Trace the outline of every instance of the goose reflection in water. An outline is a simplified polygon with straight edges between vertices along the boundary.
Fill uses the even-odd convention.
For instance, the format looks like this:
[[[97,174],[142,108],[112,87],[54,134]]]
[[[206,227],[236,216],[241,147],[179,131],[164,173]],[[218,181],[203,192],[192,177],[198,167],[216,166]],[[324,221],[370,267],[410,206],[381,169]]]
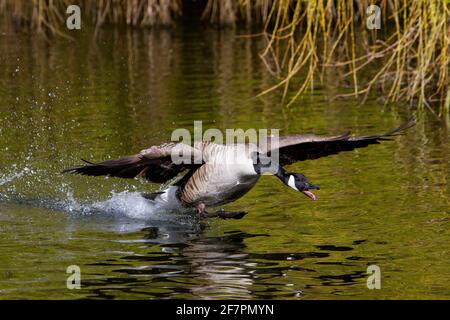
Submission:
[[[140,230],[141,240],[136,240],[135,245],[150,250],[145,254],[140,254],[128,252],[117,259],[92,263],[88,266],[101,266],[111,269],[104,277],[92,277],[86,274],[83,283],[83,289],[92,297],[111,299],[119,297],[126,298],[128,294],[132,295],[141,294],[143,298],[194,298],[198,299],[219,298],[231,298],[248,299],[256,297],[264,298],[264,290],[262,285],[258,291],[258,282],[268,279],[280,277],[293,267],[289,264],[282,266],[278,261],[274,261],[264,255],[258,256],[246,252],[245,239],[269,236],[264,234],[249,234],[239,231],[228,232],[221,236],[204,237],[204,230],[208,225],[202,223],[177,225],[173,223],[164,224],[160,221]],[[292,288],[288,288],[282,283],[277,283],[278,289],[270,288],[270,297],[278,290],[280,294],[292,296]],[[288,254],[279,260],[287,261]],[[116,225],[116,229],[123,230],[124,228]]]
[[[270,236],[266,234],[250,234],[237,230],[217,236],[214,225],[188,219],[182,220],[174,219],[167,221],[146,221],[144,228],[141,222],[134,225],[131,221],[113,222],[109,225],[104,221],[97,221],[110,232],[113,228],[115,233],[126,231],[126,240],[116,240],[127,245],[127,251],[117,252],[119,258],[102,261],[98,259],[87,266],[95,269],[101,266],[102,273],[84,274],[82,290],[90,297],[109,299],[118,298],[140,298],[163,299],[171,298],[184,299],[265,299],[273,298],[301,299],[307,291],[315,290],[314,286],[343,284],[350,285],[362,283],[365,273],[359,271],[365,259],[356,259],[351,247],[316,246],[316,250],[301,252],[259,252],[246,246],[250,238],[252,242]],[[328,267],[333,254],[347,252],[353,259],[341,265],[341,274],[329,273]],[[133,231],[132,226],[138,228]],[[92,225],[91,219],[88,223]]]
[[[183,257],[189,262],[190,268],[190,273],[198,275],[195,278],[203,284],[192,287],[192,294],[198,297],[231,298],[251,298],[254,282],[255,272],[254,268],[257,267],[257,263],[253,263],[248,260],[250,254],[244,253],[246,247],[244,243],[245,238],[257,236],[237,232],[223,237],[212,237],[200,239],[191,242],[190,245],[182,250]]]

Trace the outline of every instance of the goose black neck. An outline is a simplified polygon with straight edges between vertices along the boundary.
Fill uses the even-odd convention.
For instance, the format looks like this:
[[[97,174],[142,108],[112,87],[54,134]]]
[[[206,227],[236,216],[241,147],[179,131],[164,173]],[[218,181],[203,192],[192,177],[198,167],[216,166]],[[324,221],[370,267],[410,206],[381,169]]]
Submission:
[[[275,172],[275,176],[279,178],[283,183],[288,184],[288,183],[290,176],[282,167],[278,165],[278,169],[276,173]]]
[[[277,176],[280,180],[286,184],[287,184],[290,176],[279,164],[273,161],[267,161],[263,164],[261,160],[264,156],[258,153],[257,156],[257,160],[255,165],[254,163],[254,169],[257,174],[260,175],[265,172],[270,172]]]

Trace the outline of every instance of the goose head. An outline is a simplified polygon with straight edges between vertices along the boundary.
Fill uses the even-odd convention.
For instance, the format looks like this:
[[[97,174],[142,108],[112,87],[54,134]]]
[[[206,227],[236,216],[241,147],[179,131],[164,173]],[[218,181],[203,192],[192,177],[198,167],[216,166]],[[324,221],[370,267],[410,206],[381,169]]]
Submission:
[[[301,192],[307,196],[309,198],[314,201],[317,199],[315,195],[315,194],[308,190],[315,190],[313,189],[319,190],[320,188],[319,187],[315,185],[310,183],[306,177],[302,174],[298,173],[286,173],[284,179],[285,184],[297,191]]]

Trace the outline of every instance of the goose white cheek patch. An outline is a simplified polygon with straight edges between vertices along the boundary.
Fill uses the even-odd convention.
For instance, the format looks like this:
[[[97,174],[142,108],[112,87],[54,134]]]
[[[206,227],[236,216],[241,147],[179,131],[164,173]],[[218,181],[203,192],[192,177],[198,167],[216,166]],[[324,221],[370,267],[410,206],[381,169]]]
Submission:
[[[295,184],[295,180],[294,176],[291,175],[288,181],[288,186],[289,186],[294,189],[294,190],[299,191]],[[304,194],[309,198],[314,201],[318,198],[313,193],[308,190],[304,190],[300,192],[304,193]]]
[[[288,186],[289,186],[294,189],[294,190],[299,191],[295,184],[295,180],[294,176],[291,175],[289,178],[288,182]]]

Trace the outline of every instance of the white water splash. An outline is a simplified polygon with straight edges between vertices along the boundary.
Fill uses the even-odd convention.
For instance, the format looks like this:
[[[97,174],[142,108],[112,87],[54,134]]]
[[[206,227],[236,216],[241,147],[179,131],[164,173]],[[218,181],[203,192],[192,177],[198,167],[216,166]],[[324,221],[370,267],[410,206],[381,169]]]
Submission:
[[[156,218],[161,217],[161,213],[164,211],[164,207],[153,201],[145,199],[139,192],[129,192],[125,191],[118,193],[113,193],[111,198],[105,201],[97,202],[92,204],[92,208],[96,211],[101,211],[115,214],[124,215],[131,218],[141,219]]]
[[[150,220],[169,220],[172,218],[179,217],[181,216],[174,213],[185,213],[186,209],[182,210],[176,208],[172,205],[165,202],[149,200],[145,198],[138,192],[133,192],[125,191],[118,193],[112,192],[112,197],[106,200],[90,203],[76,200],[73,196],[71,191],[67,191],[67,199],[59,203],[56,207],[56,209],[74,214],[90,215],[97,214],[106,214],[121,217],[126,217],[134,219]]]
[[[175,196],[176,188],[171,188],[155,201],[144,198],[140,192],[131,191],[111,192],[111,197],[105,200],[91,199],[81,199],[75,197],[71,185],[65,182],[59,184],[53,184],[52,187],[56,194],[48,196],[44,193],[39,192],[30,194],[21,192],[16,190],[17,180],[26,176],[27,180],[26,183],[29,183],[30,177],[34,175],[35,180],[42,182],[42,177],[34,170],[26,167],[19,171],[15,165],[13,165],[9,174],[0,175],[0,186],[8,184],[5,189],[0,194],[0,202],[13,202],[36,207],[43,207],[55,211],[59,211],[66,212],[72,215],[110,215],[118,217],[124,217],[143,220],[159,220],[164,221],[181,218],[179,213],[186,213],[185,210],[181,210],[178,201]],[[31,190],[39,190],[39,188],[34,188],[32,183],[26,186]],[[41,173],[43,177],[45,173]]]
[[[33,173],[33,172],[30,168],[26,167],[25,168],[18,172],[16,172],[7,176],[1,176],[0,179],[0,186],[1,186],[14,180],[20,178],[25,175],[29,173]]]

